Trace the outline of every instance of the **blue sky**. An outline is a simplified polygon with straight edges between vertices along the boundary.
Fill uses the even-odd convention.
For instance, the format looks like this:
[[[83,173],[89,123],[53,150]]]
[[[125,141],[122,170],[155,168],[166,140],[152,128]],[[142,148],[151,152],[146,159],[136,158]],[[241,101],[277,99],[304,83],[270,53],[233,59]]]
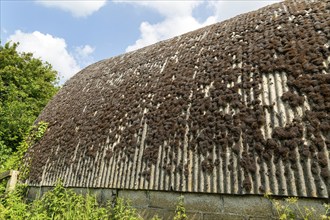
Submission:
[[[11,41],[20,43],[18,50],[26,52],[33,52],[35,56],[52,64],[60,75],[60,82],[62,83],[83,68],[92,63],[155,43],[202,27],[211,24],[227,19],[239,14],[254,10],[278,1],[274,0],[256,1],[247,0],[241,1],[187,1],[179,1],[175,0],[167,1],[156,1],[86,0],[82,1],[76,0],[21,0],[0,0],[0,11],[1,44]]]

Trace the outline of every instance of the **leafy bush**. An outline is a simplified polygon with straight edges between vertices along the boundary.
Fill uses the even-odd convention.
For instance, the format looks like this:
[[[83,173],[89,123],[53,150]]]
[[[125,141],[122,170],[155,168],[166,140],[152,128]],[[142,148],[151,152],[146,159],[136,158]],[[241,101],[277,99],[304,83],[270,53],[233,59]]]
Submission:
[[[10,155],[9,154],[5,154],[5,156],[0,156],[0,168],[0,173],[11,170],[20,170],[20,174],[19,176],[20,180],[24,180],[27,176],[29,172],[29,165],[28,161],[24,161],[23,158],[28,149],[28,148],[41,139],[45,132],[46,132],[48,124],[45,122],[39,122],[38,124],[29,128],[26,135],[25,135],[23,140],[20,144],[16,151]],[[0,181],[0,195],[4,194],[6,187],[6,183],[7,183],[6,179],[4,179]],[[0,143],[0,155],[1,155],[2,150],[1,145],[1,141]]]
[[[64,188],[61,182],[58,182],[55,188],[45,193],[42,197],[37,199],[30,203],[24,200],[24,196],[26,187],[22,184],[12,192],[0,199],[0,219],[15,219],[19,220],[23,219],[40,220],[97,220],[109,219],[118,220],[143,220],[137,213],[136,209],[132,208],[128,201],[121,198],[117,198],[114,208],[112,208],[110,203],[103,207],[98,203],[95,197],[89,194],[84,196],[76,193],[69,189]]]
[[[287,198],[283,201],[272,198],[270,194],[265,194],[265,197],[270,200],[272,204],[276,211],[276,217],[280,220],[288,220],[301,219],[306,220],[315,218],[316,210],[312,207],[305,207],[307,206],[302,207],[299,205],[297,197],[289,197]],[[324,206],[326,210],[324,215],[319,216],[319,219],[326,220],[330,220],[330,205],[328,204],[324,204]]]
[[[0,197],[0,219],[16,219],[14,220],[26,219],[28,216],[27,211],[29,210],[27,205],[23,199],[22,195],[23,195],[25,191],[25,187],[23,185],[16,187],[16,188],[12,193],[11,191],[8,195]]]
[[[27,203],[23,198],[25,187],[20,187],[13,192],[9,193],[6,197],[0,200],[0,219],[41,219],[75,220],[100,219],[109,219],[111,214],[106,207],[100,207],[96,200],[96,198],[88,194],[85,196],[76,194],[71,190],[65,189],[61,183],[59,182],[53,190],[49,191],[39,199],[34,200],[32,203]]]
[[[57,73],[50,64],[46,63],[39,59],[34,58],[32,53],[20,53],[17,51],[18,43],[14,43],[8,42],[4,46],[0,45],[0,131],[0,165],[3,161],[3,157],[10,155],[11,151],[15,152],[17,148],[22,141],[28,129],[33,123],[43,108],[58,90],[57,82],[58,80]]]
[[[26,187],[25,185],[19,185],[16,189],[5,196],[0,197],[0,219],[10,219],[21,220],[25,219],[38,220],[104,220],[108,219],[117,220],[144,220],[131,205],[129,201],[121,198],[117,198],[114,207],[112,208],[110,203],[102,207],[97,201],[95,197],[89,194],[84,196],[79,194],[77,194],[70,189],[64,188],[61,182],[58,182],[54,188],[32,202],[28,203],[24,198]],[[184,220],[188,219],[183,204],[183,195],[178,200],[174,220]],[[162,219],[156,215],[151,219],[156,220]]]
[[[325,211],[326,209],[325,214],[321,215],[321,219],[324,220],[330,220],[330,204],[324,204],[325,209]]]
[[[41,199],[37,200],[32,203],[32,211],[33,209],[32,217],[37,216],[41,214],[44,219],[61,219],[66,220],[77,219],[108,219],[109,215],[106,208],[100,207],[97,202],[96,198],[88,194],[84,197],[83,195],[79,195],[68,189],[65,189],[59,181],[54,189],[46,193]]]
[[[4,165],[5,163],[8,159],[12,153],[12,149],[7,147],[8,146],[5,146],[4,142],[0,140],[0,170],[4,169]]]
[[[115,207],[114,207],[112,216],[114,220],[142,220],[142,217],[139,216],[134,208],[131,207],[130,202],[126,200],[126,201],[122,198],[117,198]]]
[[[175,213],[174,220],[184,220],[188,219],[186,213],[186,211],[184,205],[184,197],[182,196],[181,195],[178,199],[177,206],[176,204],[176,209]]]
[[[10,170],[20,170],[20,179],[26,175],[28,174],[28,164],[24,163],[23,158],[29,147],[31,146],[40,140],[46,131],[47,129],[48,123],[44,122],[39,122],[38,124],[29,128],[23,140],[18,147],[16,151],[9,156],[8,156],[4,162],[0,167],[0,173]]]

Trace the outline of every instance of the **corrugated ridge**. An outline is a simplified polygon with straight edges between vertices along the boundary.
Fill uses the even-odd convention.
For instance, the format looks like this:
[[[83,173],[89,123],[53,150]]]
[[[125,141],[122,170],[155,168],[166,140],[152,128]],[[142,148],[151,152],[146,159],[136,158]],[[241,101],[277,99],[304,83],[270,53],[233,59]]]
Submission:
[[[75,103],[82,106],[82,114],[87,114],[86,119],[91,120],[103,111],[102,107],[104,100],[116,103],[101,92],[109,86],[119,101],[126,98],[121,97],[118,88],[128,83],[129,77],[136,81],[136,86],[145,88],[146,94],[136,108],[141,118],[137,125],[138,129],[133,130],[132,143],[137,145],[131,153],[128,145],[124,145],[122,150],[116,150],[129,133],[134,123],[134,118],[127,120],[126,124],[120,124],[116,134],[110,129],[108,134],[105,131],[106,141],[90,146],[79,141],[85,138],[79,135],[72,152],[68,152],[64,157],[60,157],[65,142],[60,142],[50,148],[49,154],[42,169],[40,182],[30,181],[29,185],[52,185],[61,178],[66,186],[82,187],[139,189],[191,192],[238,194],[261,194],[271,191],[274,195],[328,198],[330,181],[326,177],[326,170],[330,173],[328,144],[329,136],[321,133],[322,143],[325,147],[310,152],[310,156],[306,157],[301,145],[287,152],[280,148],[288,139],[273,139],[277,128],[290,128],[296,120],[301,121],[312,109],[312,104],[306,94],[301,95],[297,88],[289,87],[290,73],[283,71],[261,71],[259,67],[252,66],[247,74],[240,73],[235,81],[230,82],[226,77],[219,83],[229,89],[238,85],[239,101],[248,107],[248,111],[256,111],[251,103],[260,99],[263,110],[264,123],[254,133],[260,132],[264,141],[273,140],[278,148],[270,149],[269,160],[266,155],[260,153],[256,145],[257,141],[249,142],[243,132],[239,133],[239,138],[234,141],[208,143],[207,150],[204,154],[196,140],[207,128],[200,126],[194,134],[194,117],[199,110],[205,116],[208,109],[201,111],[194,98],[201,96],[213,102],[216,97],[211,94],[215,89],[217,81],[210,76],[208,84],[199,83],[202,77],[213,72],[207,70],[207,65],[213,65],[221,54],[210,56],[213,60],[202,61],[202,55],[207,57],[210,50],[214,53],[213,45],[207,45],[222,32],[231,32],[229,42],[242,38],[241,34],[234,31],[237,26],[246,24],[257,29],[264,25],[260,22],[255,27],[253,22],[246,22],[260,15],[251,13],[225,22],[220,26],[214,25],[135,52],[105,61],[84,70],[79,77],[86,77],[87,73],[103,73],[99,76],[107,79],[105,84],[103,78],[88,81],[80,91],[81,99],[95,90],[103,99],[97,104],[101,108],[96,110],[87,103]],[[164,86],[162,82],[163,71],[176,71],[175,67],[183,60],[187,62],[186,66],[193,66],[194,74],[185,74],[184,69],[180,72],[190,84],[197,86],[187,89],[187,106],[175,112],[177,118],[183,118],[186,123],[169,138],[156,143],[148,140],[153,133],[154,126],[149,122],[154,119],[152,115],[159,107],[149,103],[157,103],[156,88]],[[287,16],[291,19],[298,19],[300,11],[307,7],[303,1],[293,3],[285,2],[274,11],[268,11],[271,7],[260,10],[274,19],[281,13],[291,13],[296,10],[298,14]],[[244,52],[238,50],[223,59],[232,63],[230,67],[236,71],[244,68],[247,60],[243,60]],[[241,113],[241,109],[229,102],[219,107],[218,111],[225,116],[231,115],[230,120]],[[283,100],[283,95],[289,92],[297,96],[304,96],[304,101],[293,108],[289,102]],[[302,140],[306,146],[311,146],[313,141],[308,134],[306,123],[302,128]],[[265,33],[269,35],[276,32],[285,25],[269,26]],[[215,140],[217,135],[223,135],[224,139],[231,135],[228,126],[226,132],[216,131],[211,138]],[[157,60],[152,64],[142,58],[149,53],[154,53]],[[130,62],[135,53],[141,57],[135,70]],[[174,73],[170,79],[173,84],[178,83],[181,76]],[[129,118],[130,114],[118,112],[116,117]],[[330,55],[322,64],[329,70]],[[170,96],[165,96],[158,103],[161,107]],[[122,64],[129,68],[121,72],[117,70]],[[245,84],[259,82],[255,89]],[[187,52],[193,53],[193,58],[186,60]],[[151,76],[157,79],[153,84],[147,80]],[[69,96],[76,91],[72,91],[57,96]],[[87,133],[92,140],[97,132]],[[275,61],[280,54],[275,53],[271,55]],[[166,53],[163,57],[157,57],[159,51]],[[170,117],[163,119],[172,126]],[[256,32],[255,37],[256,43],[261,39]],[[262,152],[266,152],[268,145],[264,144]],[[75,125],[75,133],[80,129],[79,125]],[[174,100],[179,100],[181,95],[176,95]],[[270,44],[273,38],[265,40]],[[170,88],[167,94],[174,94]],[[330,74],[325,70],[321,71],[325,74]],[[320,161],[325,154],[325,161]],[[245,41],[238,40],[237,44]],[[182,139],[174,140],[177,136]],[[280,156],[276,156],[276,150]]]

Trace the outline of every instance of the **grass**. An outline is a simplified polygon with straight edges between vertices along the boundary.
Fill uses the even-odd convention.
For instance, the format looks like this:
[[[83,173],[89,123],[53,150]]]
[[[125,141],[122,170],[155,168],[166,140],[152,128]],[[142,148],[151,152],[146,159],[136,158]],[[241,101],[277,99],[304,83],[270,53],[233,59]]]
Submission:
[[[42,197],[38,198],[31,202],[27,202],[24,195],[26,194],[26,185],[19,185],[14,191],[7,194],[3,194],[0,199],[0,219],[10,219],[21,220],[25,219],[38,220],[101,220],[105,219],[118,220],[144,220],[138,213],[136,209],[132,207],[129,201],[121,198],[117,198],[114,205],[110,201],[105,205],[99,204],[94,196],[88,194],[84,196],[80,194],[77,194],[70,189],[65,188],[59,181],[56,186],[51,190],[45,193]],[[188,219],[183,204],[183,197],[181,196],[178,200],[177,206],[175,212],[174,220],[184,220]],[[162,219],[156,215],[151,219],[156,220]]]

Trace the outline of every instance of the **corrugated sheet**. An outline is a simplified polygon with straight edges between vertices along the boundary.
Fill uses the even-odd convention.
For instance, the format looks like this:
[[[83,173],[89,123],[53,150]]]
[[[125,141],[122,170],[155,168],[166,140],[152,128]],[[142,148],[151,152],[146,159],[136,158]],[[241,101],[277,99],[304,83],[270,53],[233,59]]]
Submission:
[[[28,184],[33,185],[51,186],[60,178],[66,186],[160,190],[171,191],[237,194],[263,194],[270,191],[275,195],[328,198],[330,188],[329,150],[330,146],[330,77],[329,73],[330,51],[330,3],[325,1],[306,2],[302,1],[286,1],[208,27],[129,53],[93,64],[76,75],[66,83],[59,93],[47,106],[38,119],[49,122],[49,128],[43,139],[30,150],[27,156],[31,158],[31,170]]]

